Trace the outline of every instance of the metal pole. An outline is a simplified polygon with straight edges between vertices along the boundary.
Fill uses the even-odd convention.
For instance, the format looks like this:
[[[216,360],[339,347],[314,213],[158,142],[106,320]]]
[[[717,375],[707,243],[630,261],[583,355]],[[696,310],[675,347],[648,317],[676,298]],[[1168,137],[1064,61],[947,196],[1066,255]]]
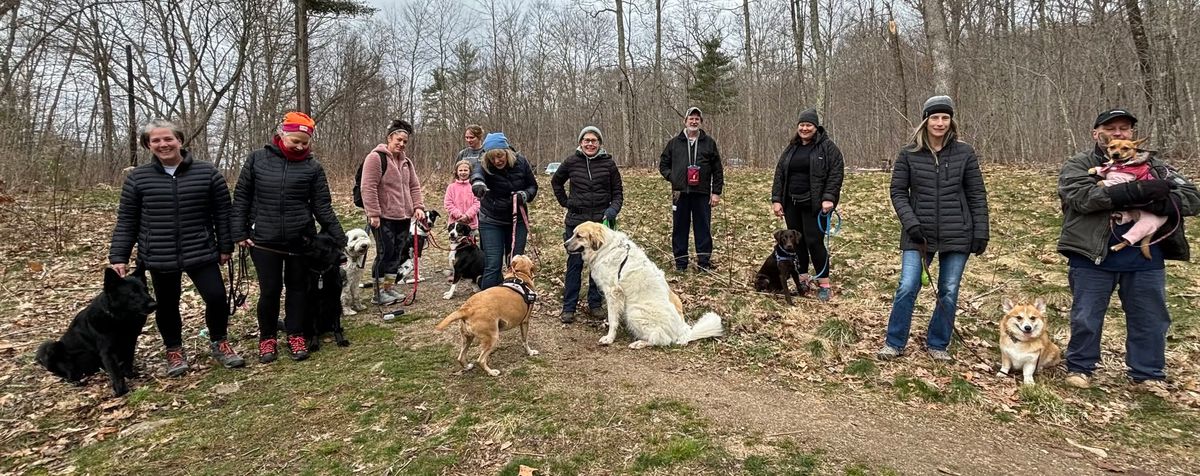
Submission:
[[[132,46],[127,44],[125,47],[127,76],[126,80],[128,104],[129,143],[130,161],[130,166],[134,168],[137,164],[137,125],[135,111],[133,76],[133,69]]]

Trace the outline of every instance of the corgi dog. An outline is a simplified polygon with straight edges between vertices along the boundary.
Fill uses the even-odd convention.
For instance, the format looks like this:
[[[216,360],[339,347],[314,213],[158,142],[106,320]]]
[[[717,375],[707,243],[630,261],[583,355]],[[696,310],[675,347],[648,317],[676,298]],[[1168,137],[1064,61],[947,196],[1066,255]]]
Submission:
[[[1045,317],[1045,301],[1038,297],[1033,304],[1016,304],[1006,297],[1001,304],[1005,313],[999,324],[999,345],[1001,353],[1001,367],[996,376],[1001,377],[1009,377],[1009,371],[1014,369],[1022,371],[1024,385],[1035,384],[1033,376],[1035,372],[1059,364],[1062,360],[1061,349],[1050,339],[1049,331]]]

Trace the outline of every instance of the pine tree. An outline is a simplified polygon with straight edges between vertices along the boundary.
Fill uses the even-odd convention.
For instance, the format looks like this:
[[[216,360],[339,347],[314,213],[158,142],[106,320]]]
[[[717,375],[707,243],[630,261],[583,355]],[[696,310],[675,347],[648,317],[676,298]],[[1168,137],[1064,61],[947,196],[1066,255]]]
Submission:
[[[720,37],[714,37],[701,43],[703,49],[700,61],[695,65],[695,82],[688,87],[688,97],[691,104],[696,105],[706,112],[719,113],[727,112],[732,106],[736,99],[738,92],[735,88],[735,84],[733,75],[734,69],[731,57],[720,50],[721,42]]]

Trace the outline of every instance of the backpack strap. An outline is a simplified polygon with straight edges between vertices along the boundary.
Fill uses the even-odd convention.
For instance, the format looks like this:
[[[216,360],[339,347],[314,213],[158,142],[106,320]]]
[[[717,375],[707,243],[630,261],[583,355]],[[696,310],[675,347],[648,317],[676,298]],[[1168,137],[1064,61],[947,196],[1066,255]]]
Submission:
[[[381,151],[376,151],[379,156],[381,165],[381,175],[386,173],[388,166],[388,155]]]

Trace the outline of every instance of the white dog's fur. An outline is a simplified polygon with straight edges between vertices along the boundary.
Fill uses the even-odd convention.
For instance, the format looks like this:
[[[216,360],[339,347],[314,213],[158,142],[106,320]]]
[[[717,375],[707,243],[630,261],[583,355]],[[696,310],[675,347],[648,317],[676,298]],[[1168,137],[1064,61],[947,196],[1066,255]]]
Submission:
[[[690,327],[669,299],[670,290],[663,273],[627,235],[593,222],[587,222],[575,228],[573,236],[565,243],[568,252],[582,252],[585,262],[589,264],[592,277],[605,295],[608,313],[608,333],[598,341],[600,345],[609,345],[614,341],[621,317],[625,317],[626,327],[636,340],[628,346],[636,350],[648,345],[663,346],[675,344],[683,345],[695,340],[723,335],[721,317],[712,312],[706,313]]]
[[[371,247],[371,242],[367,233],[361,228],[350,229],[346,234],[347,244],[345,250],[348,260],[343,266],[345,273],[341,298],[343,310],[343,315],[356,315],[355,311],[367,309],[359,300],[359,290],[365,267],[365,258]]]

